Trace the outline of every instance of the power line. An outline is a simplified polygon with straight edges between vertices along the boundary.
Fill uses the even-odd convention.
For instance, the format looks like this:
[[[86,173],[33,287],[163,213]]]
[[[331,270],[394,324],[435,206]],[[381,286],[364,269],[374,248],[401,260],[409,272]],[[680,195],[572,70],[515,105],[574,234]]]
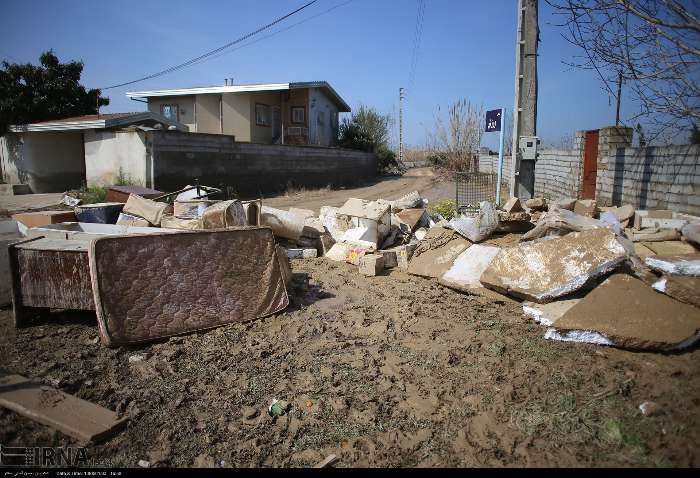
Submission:
[[[242,42],[270,28],[284,20],[312,5],[319,0],[312,0],[304,5],[264,26],[237,39],[222,46],[182,63],[166,69],[138,79],[110,86],[101,88],[102,91],[129,85],[168,74],[181,69],[192,65],[199,61],[212,56],[234,45]]]
[[[411,91],[414,83],[418,60],[418,53],[422,37],[425,11],[425,0],[418,0],[418,6],[416,16],[416,20],[411,58],[411,62],[409,67],[408,84],[408,91]]]
[[[198,64],[210,60],[215,59],[238,50],[272,37],[289,30],[297,26],[305,23],[339,8],[351,3],[356,0],[348,0],[339,4],[338,4],[323,11],[299,21],[279,30],[273,32],[268,35],[259,38],[229,50],[221,52],[213,56],[204,59],[193,64]]]

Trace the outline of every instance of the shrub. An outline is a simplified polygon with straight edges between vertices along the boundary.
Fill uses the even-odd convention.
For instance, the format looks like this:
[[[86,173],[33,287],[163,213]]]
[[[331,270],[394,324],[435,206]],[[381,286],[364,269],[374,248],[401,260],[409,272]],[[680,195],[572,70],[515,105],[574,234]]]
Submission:
[[[445,199],[432,204],[429,207],[429,211],[434,214],[439,214],[447,220],[453,219],[456,213],[456,201],[453,199]]]

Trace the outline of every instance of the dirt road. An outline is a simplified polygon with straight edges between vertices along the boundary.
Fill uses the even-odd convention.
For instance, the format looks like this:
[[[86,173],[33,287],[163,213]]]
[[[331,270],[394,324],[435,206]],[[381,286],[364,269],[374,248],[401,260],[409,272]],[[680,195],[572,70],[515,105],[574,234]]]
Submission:
[[[402,176],[377,178],[375,182],[369,185],[357,188],[347,189],[326,189],[292,192],[285,195],[264,199],[264,204],[274,207],[285,209],[292,207],[311,209],[318,213],[321,206],[333,206],[338,207],[344,204],[349,197],[373,200],[380,198],[390,200],[396,199],[416,189],[422,196],[430,201],[454,197],[454,187],[452,182],[439,177],[429,168],[417,168],[410,170]]]
[[[277,316],[137,347],[108,349],[98,344],[94,314],[54,313],[48,321],[15,331],[9,310],[0,311],[0,362],[4,368],[42,381],[132,417],[127,429],[107,443],[88,447],[88,457],[116,466],[134,467],[142,459],[154,466],[310,466],[332,452],[340,458],[337,466],[700,466],[700,349],[674,354],[638,353],[599,346],[545,341],[541,327],[523,318],[519,303],[456,293],[433,282],[396,271],[372,279],[358,275],[355,267],[320,259],[294,261],[293,305]],[[67,446],[72,439],[0,408],[0,443],[6,446]],[[275,420],[266,411],[274,398],[287,400],[292,406],[288,414]],[[645,400],[657,401],[662,411],[658,416],[643,417],[637,407]]]

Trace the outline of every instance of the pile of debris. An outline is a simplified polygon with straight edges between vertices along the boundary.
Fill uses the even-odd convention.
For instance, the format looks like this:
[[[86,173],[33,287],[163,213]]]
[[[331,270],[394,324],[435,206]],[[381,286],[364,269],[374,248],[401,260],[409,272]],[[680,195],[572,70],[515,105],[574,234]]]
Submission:
[[[438,280],[441,284],[459,291],[480,294],[488,290],[523,302],[523,313],[548,327],[544,337],[549,339],[604,344],[636,349],[675,350],[689,346],[700,337],[700,218],[671,211],[635,210],[630,204],[619,207],[598,207],[593,200],[566,199],[552,202],[540,197],[524,202],[512,197],[500,210],[488,202],[481,202],[478,214],[461,214],[449,221],[428,211],[418,192],[413,192],[395,201],[350,199],[340,208],[322,207],[317,218],[312,211],[294,209],[284,211],[263,207],[263,224],[270,226],[283,243],[290,258],[324,257],[358,266],[358,271],[365,276],[381,275],[385,269],[400,268],[410,274]]]

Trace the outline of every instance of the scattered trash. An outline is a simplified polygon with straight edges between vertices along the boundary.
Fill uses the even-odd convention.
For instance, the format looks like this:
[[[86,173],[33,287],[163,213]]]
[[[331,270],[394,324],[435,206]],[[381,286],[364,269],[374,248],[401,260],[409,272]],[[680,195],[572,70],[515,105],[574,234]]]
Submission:
[[[435,278],[441,277],[452,265],[454,261],[465,249],[471,245],[471,242],[463,238],[454,230],[440,227],[436,227],[428,230],[427,234],[423,240],[419,242],[408,265],[408,273],[415,275],[426,277]]]
[[[545,303],[573,292],[583,287],[588,281],[613,270],[620,265],[626,256],[625,250],[610,230],[603,228],[568,234],[562,237],[544,241],[525,243],[517,247],[502,249],[480,278],[482,284],[501,293],[541,303]]]
[[[74,207],[78,205],[83,201],[78,197],[73,196],[68,193],[65,193],[63,197],[61,202],[66,205],[72,207]]]
[[[313,248],[290,248],[286,249],[286,253],[289,259],[304,259],[313,258],[317,257],[317,249]]]
[[[577,200],[574,205],[573,212],[579,215],[594,218],[598,211],[596,201],[591,199],[585,199],[583,200]]]
[[[314,464],[314,468],[325,468],[331,466],[339,460],[335,454],[332,454],[328,456],[323,460],[315,465]]]
[[[466,291],[477,288],[484,287],[479,280],[484,271],[500,251],[498,247],[475,244],[469,247],[457,257],[452,265],[439,279],[439,283],[454,289]]]
[[[78,222],[105,224],[115,224],[120,214],[125,207],[124,203],[112,202],[114,203],[96,203],[77,206],[73,209]]]
[[[488,238],[495,230],[498,226],[499,221],[497,213],[493,204],[487,201],[480,202],[480,209],[478,215],[474,217],[468,216],[460,216],[455,218],[449,222],[448,226],[472,242],[480,242]]]
[[[554,323],[554,327],[547,331],[545,338],[557,340],[607,344],[624,348],[669,351],[682,349],[693,345],[700,337],[700,309],[658,293],[637,278],[617,272],[604,281],[589,293]]]
[[[598,220],[577,214],[568,210],[553,206],[550,210],[541,217],[533,229],[523,235],[520,240],[527,241],[550,236],[563,236],[572,232],[579,232],[592,229],[606,227],[606,224]]]
[[[652,287],[659,292],[663,293],[679,301],[700,307],[700,277],[695,277],[667,274],[652,283]]]
[[[683,227],[681,231],[684,238],[693,243],[700,248],[700,223],[689,223]]]
[[[118,418],[116,413],[98,405],[68,394],[60,390],[33,382],[26,377],[1,373],[0,378],[0,405],[34,421],[55,429],[84,443],[97,443],[110,438],[118,433],[127,424],[127,418]]]
[[[139,460],[137,465],[143,468],[149,468],[150,466],[150,462],[145,460]]]
[[[262,206],[261,215],[261,225],[270,227],[276,236],[289,239],[296,241],[300,238],[304,227],[304,218],[286,211],[265,206]]]
[[[364,254],[361,258],[359,262],[359,272],[366,276],[375,276],[380,274],[384,270],[385,266],[385,260],[383,256],[379,254]]]
[[[115,225],[124,226],[148,227],[152,226],[150,222],[140,217],[128,214],[124,212],[120,213]]]
[[[268,411],[269,415],[273,417],[277,417],[282,416],[286,414],[290,408],[290,404],[286,401],[282,400],[273,399],[270,406],[268,407]]]
[[[653,269],[663,273],[688,276],[700,276],[700,253],[692,254],[660,257],[654,256],[645,257],[644,261],[646,265]]]
[[[645,401],[639,405],[639,409],[644,416],[649,417],[658,415],[662,413],[662,409],[660,405],[654,402],[650,401]]]
[[[547,210],[547,203],[544,197],[537,197],[526,200],[525,205],[527,208],[536,211],[543,211]]]

